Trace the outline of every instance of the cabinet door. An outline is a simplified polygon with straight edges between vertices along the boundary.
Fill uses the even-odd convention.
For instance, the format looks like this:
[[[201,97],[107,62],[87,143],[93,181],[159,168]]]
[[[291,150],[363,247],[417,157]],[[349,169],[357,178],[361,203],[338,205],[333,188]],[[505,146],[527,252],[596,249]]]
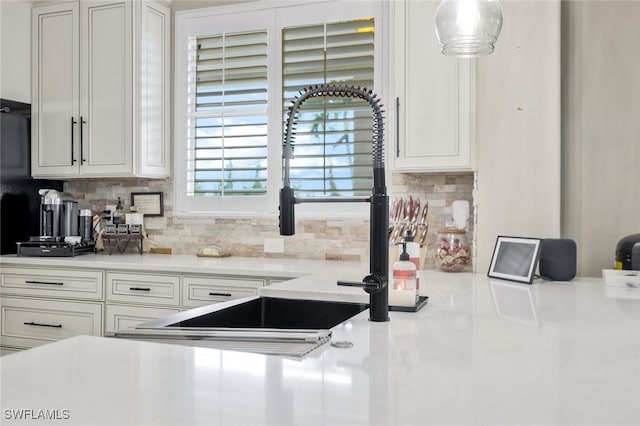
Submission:
[[[131,306],[112,304],[107,304],[105,318],[105,332],[112,332],[118,330],[126,330],[135,328],[138,325],[156,319],[174,314],[181,311],[178,309],[172,309],[152,307]]]
[[[8,347],[0,346],[0,356],[8,355],[9,354],[16,353],[22,351],[22,349]]]
[[[397,56],[395,63],[396,120],[395,145],[391,150],[394,160],[394,170],[401,171],[468,171],[473,169],[472,142],[472,119],[471,112],[473,88],[472,80],[474,60],[449,57],[442,55],[434,32],[433,25],[438,2],[431,1],[400,0],[393,3],[394,21],[394,51]]]
[[[135,58],[138,62],[138,76],[136,80],[139,84],[137,88],[139,100],[134,113],[139,124],[137,143],[133,143],[137,150],[136,154],[139,159],[134,166],[138,167],[137,171],[139,175],[150,177],[166,177],[170,175],[171,158],[170,131],[170,58],[170,28],[171,14],[169,9],[154,2],[138,2],[135,6],[140,7],[138,27],[140,34],[135,36],[135,40],[140,40],[140,54]]]
[[[79,171],[79,142],[76,136],[80,113],[79,100],[79,5],[74,2],[32,8],[32,173],[34,177],[57,175],[77,175]]]
[[[80,136],[82,147],[81,170],[82,176],[101,175],[123,176],[132,174],[133,169],[133,127],[132,122],[133,86],[132,2],[81,2],[81,66],[80,70],[81,88],[81,111]]]
[[[98,336],[102,335],[102,304],[98,303],[58,301],[7,297],[3,297],[0,301],[0,331],[3,346],[22,348],[32,347],[82,334]]]

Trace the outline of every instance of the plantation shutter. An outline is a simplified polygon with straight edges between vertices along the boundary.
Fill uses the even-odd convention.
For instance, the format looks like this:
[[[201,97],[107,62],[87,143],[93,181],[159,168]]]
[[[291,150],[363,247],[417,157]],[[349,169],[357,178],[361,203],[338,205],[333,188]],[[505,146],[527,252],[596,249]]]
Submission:
[[[189,196],[245,196],[266,195],[267,185],[267,102],[268,98],[267,75],[267,31],[229,33],[193,38],[190,43],[189,70],[190,87],[195,87],[195,92],[189,94],[189,118],[187,140],[187,191]]]
[[[291,184],[298,196],[357,196],[370,194],[372,185],[372,110],[367,101],[350,98],[327,98],[311,98],[302,105],[297,123],[294,144],[294,157],[291,163]],[[324,83],[357,86],[373,89],[374,63],[374,18],[284,28],[282,32],[283,66],[283,110],[286,114],[291,101],[301,91],[310,86]]]

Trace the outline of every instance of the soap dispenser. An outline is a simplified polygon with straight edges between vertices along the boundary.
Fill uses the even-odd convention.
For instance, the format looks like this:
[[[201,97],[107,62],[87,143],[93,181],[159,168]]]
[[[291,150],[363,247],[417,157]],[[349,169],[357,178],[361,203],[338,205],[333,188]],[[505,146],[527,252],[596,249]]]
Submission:
[[[410,257],[407,251],[407,243],[403,241],[402,246],[403,250],[398,261],[393,264],[392,269],[392,286],[390,290],[389,299],[390,305],[395,306],[415,306],[418,301],[418,295],[416,275],[416,267],[414,263],[410,261]]]
[[[407,230],[405,237],[406,247],[406,251],[409,256],[409,260],[415,265],[416,269],[416,291],[419,295],[420,287],[420,270],[421,272],[420,261],[421,256],[420,254],[421,248],[419,243],[414,240],[414,234],[411,230]]]
[[[113,224],[118,225],[122,223],[124,218],[124,211],[121,198],[119,196],[118,198],[117,205],[115,210],[116,211],[112,213],[113,220]]]

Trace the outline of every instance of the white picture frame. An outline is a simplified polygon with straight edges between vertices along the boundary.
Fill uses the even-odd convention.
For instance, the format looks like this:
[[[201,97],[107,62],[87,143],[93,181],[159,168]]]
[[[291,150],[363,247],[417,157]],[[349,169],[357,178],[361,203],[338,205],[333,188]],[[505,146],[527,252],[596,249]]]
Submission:
[[[488,273],[489,277],[530,284],[534,281],[533,280],[539,258],[541,242],[540,238],[511,237],[505,236],[498,236],[496,241]]]

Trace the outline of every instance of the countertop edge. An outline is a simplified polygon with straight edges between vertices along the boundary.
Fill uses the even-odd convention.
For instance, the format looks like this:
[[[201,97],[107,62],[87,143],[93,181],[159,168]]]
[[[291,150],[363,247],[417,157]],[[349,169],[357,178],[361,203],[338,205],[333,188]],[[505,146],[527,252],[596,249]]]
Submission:
[[[152,273],[170,273],[195,275],[200,274],[238,275],[271,278],[278,278],[293,279],[328,271],[343,271],[364,270],[366,265],[356,262],[295,259],[286,259],[247,257],[204,258],[193,255],[135,254],[114,255],[98,254],[85,254],[77,257],[19,257],[15,255],[6,255],[0,256],[0,268],[11,266],[98,269]]]

